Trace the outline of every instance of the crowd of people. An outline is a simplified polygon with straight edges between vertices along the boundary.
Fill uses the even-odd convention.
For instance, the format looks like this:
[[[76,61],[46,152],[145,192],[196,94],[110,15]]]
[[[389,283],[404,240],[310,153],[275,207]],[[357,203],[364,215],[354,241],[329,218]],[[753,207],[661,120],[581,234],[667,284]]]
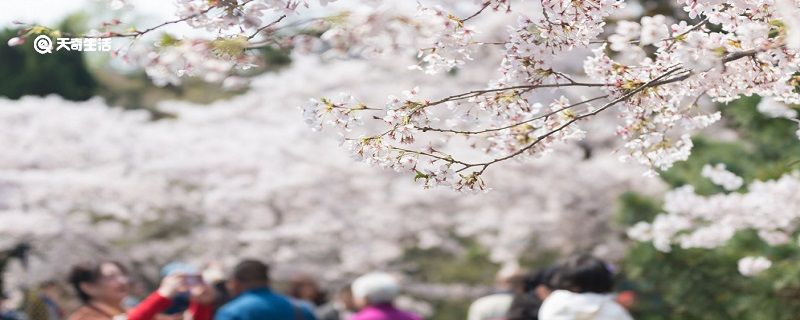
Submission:
[[[313,277],[301,275],[290,278],[286,296],[273,288],[268,265],[258,260],[242,260],[226,275],[214,275],[200,272],[188,264],[176,263],[165,266],[161,273],[162,277],[157,289],[140,299],[135,293],[142,289],[131,282],[129,273],[124,265],[115,261],[107,260],[74,266],[68,277],[68,284],[80,304],[72,308],[64,308],[60,302],[57,282],[49,281],[41,284],[37,290],[29,290],[21,307],[9,308],[4,295],[0,304],[0,320],[254,320],[258,319],[279,320],[422,320],[420,315],[400,309],[394,302],[401,292],[400,281],[395,275],[383,272],[374,272],[363,275],[341,288],[329,299]],[[516,273],[499,277],[495,293],[476,299],[468,309],[468,320],[586,320],[632,319],[625,308],[611,292],[613,285],[613,272],[607,263],[590,255],[576,255],[554,266],[531,273]]]

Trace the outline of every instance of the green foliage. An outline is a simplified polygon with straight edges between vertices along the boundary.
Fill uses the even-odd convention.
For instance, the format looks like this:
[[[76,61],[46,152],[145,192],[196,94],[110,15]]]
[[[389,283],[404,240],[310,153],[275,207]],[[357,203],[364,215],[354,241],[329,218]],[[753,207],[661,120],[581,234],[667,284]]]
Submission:
[[[692,184],[700,194],[711,194],[723,191],[720,187],[713,185],[710,181],[699,174],[705,164],[725,163],[729,170],[741,176],[746,181],[774,179],[792,170],[792,162],[800,159],[800,145],[794,132],[798,125],[787,119],[770,119],[760,114],[755,108],[760,98],[753,97],[740,99],[722,108],[724,118],[727,122],[727,126],[736,131],[740,138],[735,142],[717,142],[701,136],[693,138],[695,146],[688,161],[678,163],[671,169],[661,174],[662,179],[674,187],[686,184]]]
[[[675,247],[668,253],[657,251],[650,243],[636,243],[628,252],[622,266],[626,275],[639,294],[634,316],[639,319],[795,319],[800,312],[800,302],[796,299],[800,291],[800,263],[795,262],[800,255],[800,250],[794,244],[772,247],[762,242],[754,232],[740,232],[726,246],[712,250],[697,249],[685,250]],[[693,139],[695,146],[689,160],[678,164],[660,176],[672,187],[690,184],[701,194],[725,192],[699,174],[705,164],[725,163],[729,170],[743,177],[747,181],[773,179],[794,169],[791,163],[800,157],[800,146],[795,135],[796,124],[784,119],[772,119],[762,116],[755,108],[759,97],[741,99],[722,108],[726,125],[737,132],[739,138],[734,142],[722,142],[699,136]],[[620,198],[617,222],[628,226],[640,221],[651,221],[661,210],[658,200],[628,192]],[[743,277],[737,271],[737,261],[745,255],[765,255],[775,262],[772,268],[756,277]]]
[[[97,95],[103,97],[109,105],[120,106],[131,109],[147,109],[157,118],[171,116],[156,110],[157,105],[163,100],[184,100],[196,103],[208,103],[221,99],[227,99],[246,90],[225,91],[217,84],[206,83],[195,79],[185,79],[185,83],[179,86],[156,87],[141,70],[125,74],[107,67],[111,56],[99,54],[85,56],[80,52],[62,50],[51,54],[39,54],[33,49],[31,44],[37,33],[44,33],[55,37],[59,33],[80,34],[85,28],[86,16],[79,14],[74,14],[67,17],[56,30],[39,27],[35,27],[29,31],[30,35],[25,44],[15,47],[5,45],[9,39],[18,35],[18,30],[7,29],[0,32],[0,77],[3,81],[0,85],[0,96],[16,99],[26,95],[42,95],[57,94],[69,100],[83,101]],[[267,46],[256,50],[265,63],[263,67],[250,69],[244,76],[250,77],[278,69],[291,63],[288,50]],[[214,42],[215,50],[221,55],[237,56],[242,54],[241,39],[231,38]],[[175,45],[180,41],[168,33],[164,33],[159,40],[162,46]]]
[[[650,244],[638,244],[629,251],[624,264],[626,274],[636,285],[639,293],[637,307],[633,314],[638,319],[793,319],[800,311],[800,304],[796,302],[795,296],[800,288],[797,281],[800,270],[799,266],[782,265],[776,266],[757,277],[750,278],[739,275],[737,268],[737,260],[749,252],[753,253],[770,251],[751,233],[743,233],[737,235],[729,245],[712,251],[700,249],[683,250],[675,249],[669,253],[658,252]],[[775,255],[796,256],[796,250],[789,248],[777,248]],[[752,250],[757,246],[762,250]]]
[[[267,46],[259,49],[261,56],[265,63],[268,69],[276,69],[288,65],[292,62],[289,50],[280,48],[274,48],[270,46]]]
[[[57,94],[62,96],[66,99],[80,101],[90,99],[94,94],[98,84],[88,70],[81,52],[69,51],[60,51],[49,54],[39,54],[32,47],[33,36],[27,40],[25,44],[13,48],[6,45],[9,39],[17,36],[17,30],[4,29],[0,33],[0,76],[3,80],[0,84],[0,96],[16,99],[26,95],[36,95],[43,96],[51,94]]]
[[[456,254],[439,249],[423,249],[415,248],[407,250],[404,260],[415,262],[408,269],[413,276],[419,281],[431,283],[458,283],[474,285],[491,285],[499,266],[490,261],[488,251],[472,241],[463,240],[466,250],[461,254]]]
[[[499,266],[489,260],[489,252],[474,241],[468,239],[458,238],[465,251],[455,253],[436,248],[428,249],[413,248],[406,251],[402,261],[412,261],[409,265],[405,266],[406,272],[418,281],[428,283],[443,283],[475,285],[491,285]],[[466,318],[466,313],[471,301],[459,299],[443,299],[430,301],[435,312],[430,320],[461,320]]]
[[[615,216],[615,222],[621,225],[629,226],[641,221],[652,221],[661,209],[661,204],[652,198],[632,192],[625,192],[619,199],[620,203]]]
[[[440,300],[432,302],[432,306],[435,311],[434,315],[428,320],[460,320],[467,319],[467,312],[471,301],[465,300]]]

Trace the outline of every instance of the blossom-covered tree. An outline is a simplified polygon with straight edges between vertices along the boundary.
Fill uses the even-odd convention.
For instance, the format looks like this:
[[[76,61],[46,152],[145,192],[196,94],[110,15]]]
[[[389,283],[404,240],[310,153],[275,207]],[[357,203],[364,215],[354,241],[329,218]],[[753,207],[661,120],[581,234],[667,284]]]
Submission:
[[[774,136],[769,139],[782,139],[782,150],[769,156],[786,152],[785,158],[776,171],[786,173],[770,179],[748,179],[753,181],[745,185],[743,178],[727,169],[724,164],[704,165],[700,174],[719,187],[721,193],[709,194],[699,192],[689,183],[668,192],[664,199],[664,213],[659,215],[651,222],[641,222],[633,226],[628,233],[632,238],[642,241],[651,241],[658,250],[669,252],[675,244],[684,249],[695,248],[713,249],[726,245],[738,233],[744,231],[754,231],[764,243],[774,246],[796,243],[797,215],[800,210],[800,172],[792,168],[800,162],[795,154],[800,143],[794,142],[791,137]],[[772,121],[783,121],[795,119],[798,112],[783,104],[766,97],[757,106],[757,110]],[[752,277],[770,267],[771,263],[766,257],[742,257],[738,264],[740,273]],[[773,123],[773,133],[787,133],[782,123]]]
[[[290,47],[299,52],[320,54],[324,59],[386,59],[436,77],[436,81],[419,80],[391,93],[388,99],[376,99],[343,81],[333,86],[350,93],[319,96],[302,105],[305,121],[313,128],[340,137],[343,146],[358,160],[403,172],[426,187],[443,186],[462,191],[481,191],[501,183],[490,178],[488,169],[513,159],[536,158],[598,140],[595,122],[613,123],[622,145],[617,151],[623,159],[643,165],[651,174],[688,158],[692,147],[691,134],[721,119],[716,107],[744,96],[757,95],[767,98],[760,110],[797,121],[797,113],[780,105],[800,103],[798,68],[800,44],[800,3],[796,0],[682,0],[672,3],[681,10],[675,17],[646,14],[627,7],[637,4],[617,0],[553,1],[480,0],[471,2],[443,0],[414,3],[402,1],[178,0],[177,18],[146,28],[129,27],[125,22],[113,19],[87,35],[77,36],[130,39],[135,43],[162,28],[182,22],[209,33],[210,38],[165,35],[154,45],[132,46],[130,50],[117,52],[123,59],[142,65],[157,84],[174,84],[191,75],[229,87],[246,85],[242,73],[259,62],[249,50],[265,46]],[[731,216],[739,228],[756,228],[765,232],[794,230],[783,221],[770,220],[748,223]],[[59,33],[43,26],[32,26],[8,44],[19,45],[36,33]],[[706,174],[734,189],[736,178],[711,166]],[[701,246],[710,246],[731,230],[715,229],[711,240],[700,239]],[[776,188],[791,188],[797,176],[790,174],[776,182]],[[471,82],[455,82],[441,76],[444,72],[469,77]],[[686,226],[678,229],[702,236],[705,229]],[[544,169],[526,176],[538,180],[551,172]],[[700,221],[726,221],[714,215],[703,215]],[[114,7],[125,8],[126,0],[113,0]],[[676,209],[670,217],[693,214]],[[783,189],[791,203],[795,190]],[[336,77],[332,73],[320,72],[317,77]],[[384,73],[391,80],[397,75]],[[485,72],[487,65],[496,71]]]
[[[628,233],[635,238],[646,241],[630,245],[621,266],[637,293],[636,319],[660,319],[665,313],[677,318],[730,319],[791,319],[800,307],[795,302],[795,293],[800,287],[800,266],[795,262],[800,250],[796,240],[798,235],[794,222],[781,225],[772,222],[793,220],[797,204],[797,189],[790,185],[797,169],[800,141],[794,139],[797,124],[786,119],[775,118],[763,113],[764,98],[752,97],[735,101],[724,108],[720,125],[692,138],[695,148],[689,159],[660,174],[660,178],[674,189],[664,197],[644,197],[629,193],[621,198],[618,221],[635,227]]]
[[[465,249],[459,239],[471,239],[488,250],[490,259],[497,264],[513,264],[527,252],[595,250],[611,257],[622,255],[621,233],[607,223],[618,194],[633,188],[654,195],[663,188],[656,181],[638,179],[641,170],[621,165],[610,153],[614,147],[613,128],[596,128],[603,133],[582,145],[566,145],[537,161],[509,165],[507,170],[488,173],[496,181],[495,192],[468,197],[445,190],[425,191],[409,177],[356,164],[340,151],[334,138],[321,138],[306,127],[295,107],[310,94],[328,94],[343,82],[360,89],[360,94],[378,97],[411,83],[450,79],[454,87],[472,80],[467,74],[431,79],[385,60],[379,69],[374,61],[343,61],[323,63],[314,57],[295,56],[293,65],[278,73],[255,78],[248,94],[205,106],[182,102],[163,103],[159,110],[174,116],[153,121],[145,111],[122,111],[96,99],[81,104],[54,97],[2,101],[0,142],[5,150],[0,158],[0,236],[2,249],[27,242],[33,247],[27,272],[13,267],[7,277],[9,285],[59,275],[74,262],[101,255],[119,257],[144,273],[154,275],[157,267],[177,258],[199,263],[216,260],[227,264],[241,257],[256,256],[274,261],[278,274],[304,269],[330,279],[355,274],[379,267],[400,267],[409,248],[435,249],[458,254]],[[320,69],[335,77],[318,77]]]
[[[800,47],[800,32],[796,19],[800,6],[795,0],[679,1],[674,4],[685,11],[684,17],[640,16],[626,9],[622,0],[542,1],[477,0],[468,5],[458,1],[433,1],[414,4],[403,2],[362,1],[342,3],[335,1],[181,0],[177,2],[177,18],[149,28],[123,28],[125,23],[114,19],[86,36],[138,39],[168,25],[182,23],[211,32],[213,39],[163,37],[157,46],[121,53],[127,59],[142,63],[157,84],[178,83],[183,75],[197,75],[233,88],[242,84],[242,79],[231,75],[237,70],[251,67],[257,62],[247,49],[269,46],[286,46],[333,55],[368,57],[417,53],[417,61],[411,66],[430,74],[463,69],[478,62],[496,64],[499,76],[481,75],[475,90],[456,89],[444,95],[432,96],[423,86],[390,96],[386,102],[373,102],[351,95],[315,99],[304,107],[305,120],[315,128],[326,126],[342,135],[345,147],[361,160],[407,172],[428,186],[445,185],[461,191],[486,189],[483,174],[492,165],[514,158],[543,155],[562,142],[583,140],[588,133],[582,124],[614,107],[621,111],[616,131],[625,143],[624,157],[653,169],[668,169],[674,162],[686,159],[691,149],[689,134],[718,120],[720,114],[697,106],[701,98],[723,103],[754,93],[788,103],[798,103],[797,52]],[[472,145],[481,155],[465,155],[447,146],[453,141]],[[505,33],[485,33],[485,23],[509,25]],[[8,44],[20,44],[25,36],[48,29],[33,26],[28,33]],[[541,93],[553,89],[565,95],[548,98]],[[112,5],[123,9],[127,1],[115,0]],[[583,89],[578,97],[568,94],[574,88]],[[567,58],[572,66],[566,67],[558,60]],[[575,68],[576,61],[582,61],[582,70]],[[443,147],[436,143],[444,139],[449,141]],[[613,18],[614,22],[606,26],[606,18]]]

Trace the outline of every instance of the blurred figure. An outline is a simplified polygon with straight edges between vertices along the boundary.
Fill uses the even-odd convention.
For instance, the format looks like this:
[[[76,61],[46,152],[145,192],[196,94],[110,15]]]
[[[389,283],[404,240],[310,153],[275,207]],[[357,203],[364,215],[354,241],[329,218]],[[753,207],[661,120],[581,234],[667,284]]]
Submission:
[[[613,296],[609,294],[613,286],[612,272],[604,261],[590,255],[577,255],[567,259],[559,268],[554,277],[553,283],[558,290],[553,291],[544,301],[539,312],[539,320],[632,320],[632,318],[623,307],[616,303]]]
[[[330,302],[318,308],[317,313],[318,320],[348,320],[357,310],[350,285],[343,287]]]
[[[181,262],[170,262],[160,270],[161,277],[164,278],[174,275],[183,275],[188,282],[192,282],[191,285],[199,284],[201,280],[198,269],[189,264]],[[177,293],[172,299],[172,302],[168,308],[160,313],[168,315],[176,315],[181,314],[187,310],[188,310],[190,303],[190,293],[187,291]]]
[[[543,301],[548,297],[553,289],[552,284],[552,279],[557,269],[555,266],[540,270],[533,274],[526,275],[523,281],[522,292],[516,293],[506,316],[507,320],[537,320],[539,311]]]
[[[316,320],[312,311],[305,307],[293,303],[286,297],[273,292],[269,286],[268,265],[256,260],[244,260],[235,267],[227,286],[228,292],[235,298],[220,308],[215,316],[215,320],[259,320],[263,319],[276,320]]]
[[[636,303],[636,293],[631,290],[626,290],[618,293],[616,297],[615,301],[627,310],[631,310],[635,307]]]
[[[129,278],[129,284],[130,288],[128,296],[123,300],[123,308],[127,310],[135,307],[142,302],[143,299],[146,298],[147,292],[144,282],[140,279],[135,279]]]
[[[49,314],[48,307],[43,298],[40,290],[37,286],[26,290],[24,290],[24,297],[23,302],[21,308],[24,312],[27,319],[32,320],[48,320]]]
[[[352,316],[351,320],[421,320],[421,317],[412,313],[399,310],[394,306],[393,302],[400,292],[400,287],[396,278],[389,274],[380,272],[374,272],[362,276],[356,279],[352,285],[352,293],[355,300],[355,304],[360,308],[359,312]]]
[[[499,272],[495,280],[495,293],[479,298],[470,305],[467,320],[496,320],[505,319],[514,298],[515,293],[521,292],[524,275],[517,267],[508,269],[504,269]]]
[[[187,287],[183,275],[172,275],[163,279],[159,288],[133,309],[127,311],[123,309],[122,302],[129,294],[130,288],[127,271],[121,264],[111,261],[105,261],[100,263],[79,265],[74,267],[69,276],[69,281],[76,292],[83,305],[70,316],[68,320],[113,320],[117,319],[138,320],[149,320],[156,319],[158,313],[169,307],[172,302],[172,298],[182,291],[190,291],[195,301],[191,309],[193,320],[208,320],[211,316],[211,311],[207,304],[214,297],[209,297],[210,289],[199,287]]]
[[[328,301],[325,293],[311,275],[305,274],[297,274],[290,279],[289,284],[289,294],[292,298],[309,303],[315,308],[323,305]]]
[[[9,297],[4,292],[0,291],[0,320],[27,320],[27,317],[22,313],[17,311],[13,308]]]
[[[65,316],[64,312],[59,303],[60,297],[60,290],[57,282],[53,280],[49,280],[44,282],[40,286],[40,296],[46,307],[48,320],[60,320]]]
[[[213,288],[215,293],[215,297],[212,306],[215,311],[232,299],[227,289],[226,277],[221,264],[215,263],[211,263],[203,270],[202,275],[203,281]]]

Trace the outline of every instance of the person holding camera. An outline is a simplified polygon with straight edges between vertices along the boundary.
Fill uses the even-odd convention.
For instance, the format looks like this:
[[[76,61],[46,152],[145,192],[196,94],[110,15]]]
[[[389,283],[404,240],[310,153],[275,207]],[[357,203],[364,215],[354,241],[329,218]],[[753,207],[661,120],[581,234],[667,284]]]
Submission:
[[[163,279],[158,289],[152,293],[137,306],[129,310],[125,310],[122,306],[123,300],[128,296],[130,289],[127,270],[124,266],[117,262],[111,261],[103,261],[98,263],[84,264],[75,266],[70,273],[69,280],[76,292],[83,305],[69,316],[68,320],[153,320],[159,318],[159,313],[167,309],[172,303],[172,298],[183,292],[189,292],[192,299],[188,312],[193,320],[210,320],[212,312],[209,304],[213,299],[213,290],[203,285],[188,285],[184,274],[172,274]]]

